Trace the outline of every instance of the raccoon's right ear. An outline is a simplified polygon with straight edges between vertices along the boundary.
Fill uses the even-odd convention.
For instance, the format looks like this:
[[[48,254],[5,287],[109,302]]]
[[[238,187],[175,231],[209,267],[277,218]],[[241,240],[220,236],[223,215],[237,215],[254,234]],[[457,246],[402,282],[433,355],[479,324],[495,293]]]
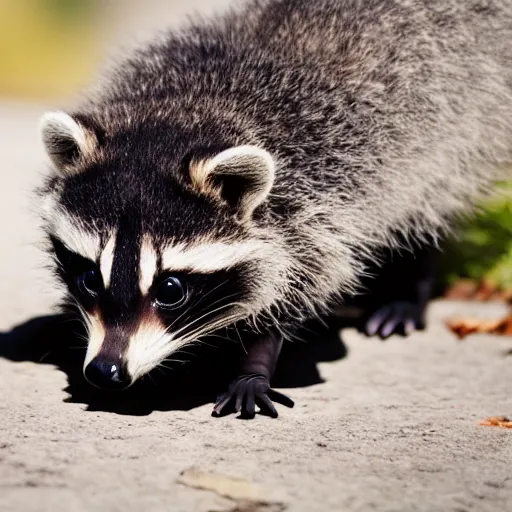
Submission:
[[[275,163],[273,157],[265,150],[255,146],[246,145],[228,149],[211,158],[197,162],[192,162],[190,166],[190,176],[194,189],[200,193],[221,200],[229,205],[240,219],[250,219],[255,209],[266,200],[274,183],[275,171]]]
[[[65,174],[72,174],[75,168],[74,164],[76,164],[81,157],[89,155],[94,149],[97,143],[97,140],[93,132],[85,127],[78,121],[68,114],[63,112],[50,112],[43,115],[40,121],[40,131],[43,144],[48,155],[54,164],[57,170]]]

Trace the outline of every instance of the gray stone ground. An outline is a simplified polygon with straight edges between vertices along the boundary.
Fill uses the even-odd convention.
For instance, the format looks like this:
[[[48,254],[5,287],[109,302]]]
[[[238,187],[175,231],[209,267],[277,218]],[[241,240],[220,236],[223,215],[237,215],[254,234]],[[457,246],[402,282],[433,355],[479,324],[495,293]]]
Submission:
[[[478,335],[460,343],[445,329],[444,320],[458,314],[494,317],[504,314],[505,306],[439,302],[430,307],[430,329],[406,339],[395,338],[385,343],[362,337],[353,329],[342,330],[334,345],[347,347],[348,357],[315,365],[323,383],[286,390],[298,404],[291,410],[281,408],[279,420],[258,416],[253,422],[241,421],[232,416],[220,419],[210,418],[210,403],[185,411],[152,405],[143,415],[106,412],[109,408],[89,407],[78,398],[68,402],[67,375],[41,357],[35,358],[26,352],[23,333],[14,341],[9,329],[50,311],[59,295],[51,285],[40,249],[36,218],[30,213],[36,201],[31,192],[44,170],[42,151],[37,139],[37,119],[43,107],[1,103],[0,108],[0,219],[1,241],[0,296],[0,366],[0,512],[57,511],[280,511],[502,511],[512,510],[512,431],[479,426],[479,422],[487,416],[512,414],[512,339]],[[184,391],[169,389],[169,395]]]

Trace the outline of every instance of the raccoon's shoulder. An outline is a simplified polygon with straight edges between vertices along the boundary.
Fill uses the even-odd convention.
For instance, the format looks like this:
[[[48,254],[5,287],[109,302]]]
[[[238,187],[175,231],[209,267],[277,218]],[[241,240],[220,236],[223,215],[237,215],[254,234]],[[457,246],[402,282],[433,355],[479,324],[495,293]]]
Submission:
[[[217,98],[243,90],[254,91],[257,86],[268,91],[289,83],[285,81],[296,80],[298,75],[307,76],[313,68],[331,66],[341,68],[339,58],[343,57],[342,47],[348,49],[347,41],[359,39],[362,32],[368,25],[363,18],[377,18],[376,8],[362,7],[360,2],[349,0],[345,2],[322,0],[311,2],[304,0],[253,0],[234,7],[227,13],[211,19],[196,18],[180,29],[164,33],[134,51],[106,72],[103,97],[111,100],[148,99],[159,100],[180,97],[198,98],[199,94],[215,92]],[[379,0],[370,0],[366,3],[379,6],[380,12],[387,3]],[[326,54],[338,57],[337,63],[327,59]]]

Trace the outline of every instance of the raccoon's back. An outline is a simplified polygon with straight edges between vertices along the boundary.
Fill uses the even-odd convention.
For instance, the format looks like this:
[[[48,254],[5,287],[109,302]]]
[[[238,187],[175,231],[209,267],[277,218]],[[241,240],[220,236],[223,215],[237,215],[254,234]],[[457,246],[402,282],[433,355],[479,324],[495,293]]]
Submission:
[[[416,218],[427,227],[442,223],[444,215],[459,209],[488,182],[491,167],[512,158],[512,56],[507,43],[512,39],[512,6],[508,0],[343,0],[269,0],[249,2],[246,7],[214,22],[188,27],[182,34],[172,35],[139,52],[118,71],[100,103],[101,113],[114,123],[134,113],[148,121],[155,117],[169,121],[177,134],[174,146],[176,162],[198,145],[222,146],[251,143],[263,146],[275,156],[279,164],[269,208],[282,212],[279,198],[286,197],[288,212],[303,211],[306,205],[322,205],[335,226],[356,222],[354,215],[364,212],[367,221],[352,230],[375,231],[374,221],[384,230]]]

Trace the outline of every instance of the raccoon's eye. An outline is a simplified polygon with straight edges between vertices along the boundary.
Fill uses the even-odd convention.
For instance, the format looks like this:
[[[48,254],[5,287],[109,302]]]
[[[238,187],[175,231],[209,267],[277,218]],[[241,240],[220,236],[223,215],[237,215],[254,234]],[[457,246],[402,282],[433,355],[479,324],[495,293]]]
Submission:
[[[102,281],[98,274],[95,270],[90,270],[77,277],[77,282],[78,288],[82,294],[94,297],[98,295],[101,291],[103,286]]]
[[[170,309],[180,306],[185,300],[187,296],[185,289],[180,280],[175,277],[169,277],[159,285],[156,291],[155,296],[156,304],[160,307]]]

